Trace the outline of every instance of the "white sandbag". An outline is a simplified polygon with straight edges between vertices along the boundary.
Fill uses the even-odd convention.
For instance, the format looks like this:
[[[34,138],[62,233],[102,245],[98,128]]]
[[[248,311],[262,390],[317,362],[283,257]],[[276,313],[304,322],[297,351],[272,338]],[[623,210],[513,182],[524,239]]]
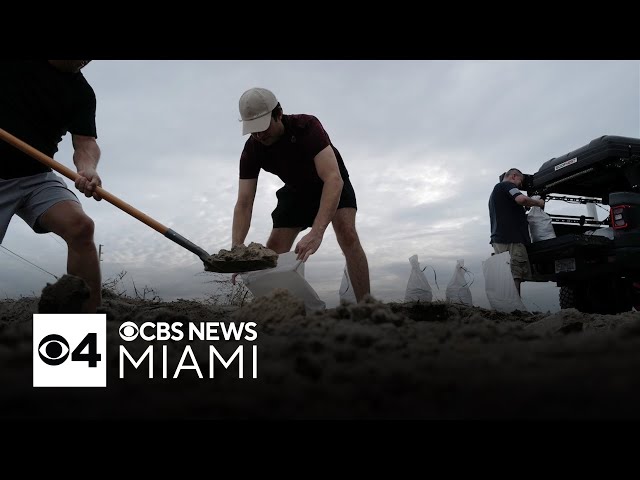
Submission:
[[[291,294],[303,300],[305,305],[305,311],[310,312],[326,309],[326,304],[319,297],[315,291],[308,282],[304,279],[304,263],[296,259],[297,255],[293,252],[289,252],[279,255],[277,266],[273,268],[265,270],[243,273],[240,276],[246,286],[256,298],[257,297],[268,294],[275,288],[283,288],[289,290]]]
[[[511,312],[515,310],[527,311],[517,291],[511,270],[510,263],[511,259],[509,251],[493,255],[482,263],[485,283],[485,289],[487,297],[492,308],[500,312]]]
[[[350,303],[354,304],[357,303],[356,297],[348,273],[347,268],[345,265],[341,284],[339,290],[340,301],[346,303]]]
[[[471,306],[473,305],[472,300],[472,296],[469,287],[469,282],[466,280],[465,275],[467,271],[464,267],[464,260],[460,259],[457,262],[452,279],[450,281],[446,289],[446,300],[455,303],[459,303]]]
[[[420,266],[417,255],[413,255],[409,259],[411,270],[405,293],[405,302],[414,302],[418,301],[423,302],[431,302],[433,297],[432,289],[423,271]]]
[[[527,220],[529,225],[529,231],[532,242],[535,242],[549,239],[556,238],[555,230],[554,230],[552,222],[552,217],[548,214],[540,207],[534,206],[530,210],[527,216]],[[533,199],[539,199],[539,196],[534,196]]]

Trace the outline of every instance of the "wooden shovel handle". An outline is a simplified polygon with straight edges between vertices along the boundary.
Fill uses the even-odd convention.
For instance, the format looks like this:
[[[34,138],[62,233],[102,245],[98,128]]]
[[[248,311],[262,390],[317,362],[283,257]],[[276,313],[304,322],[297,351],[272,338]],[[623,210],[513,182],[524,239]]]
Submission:
[[[33,158],[75,182],[79,176],[77,173],[19,139],[3,129],[0,128],[0,137],[7,142]],[[164,235],[168,232],[168,228],[152,218],[107,191],[99,185],[96,189],[97,193],[105,200]]]

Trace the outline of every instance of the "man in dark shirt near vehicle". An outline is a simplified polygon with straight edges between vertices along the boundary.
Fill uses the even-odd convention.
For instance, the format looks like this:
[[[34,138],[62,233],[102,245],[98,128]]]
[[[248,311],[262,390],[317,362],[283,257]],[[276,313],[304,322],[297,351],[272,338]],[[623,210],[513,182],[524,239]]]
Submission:
[[[521,283],[530,277],[530,266],[526,246],[531,243],[526,215],[524,207],[537,206],[543,208],[545,203],[543,199],[533,199],[523,194],[520,190],[524,177],[521,171],[515,168],[511,168],[505,174],[501,182],[495,185],[489,200],[489,207],[491,231],[490,241],[497,255],[509,250],[511,258],[511,270],[519,296],[521,292]]]
[[[0,128],[48,156],[53,157],[63,136],[70,131],[74,150],[73,160],[79,176],[74,186],[86,196],[101,200],[95,189],[102,184],[96,169],[100,156],[95,123],[96,103],[95,93],[80,70],[91,60],[34,60],[30,61],[0,61]],[[66,186],[65,182],[48,167],[4,141],[0,141],[0,244],[13,215],[17,214],[37,233],[54,232],[64,239],[68,246],[67,273],[78,276],[87,282],[91,295],[82,308],[85,313],[94,313],[101,302],[101,278],[98,255],[93,238],[94,230],[93,220],[87,216],[75,194]]]
[[[368,263],[355,227],[357,205],[355,193],[341,155],[331,142],[321,123],[315,116],[303,114],[284,115],[280,104],[272,92],[263,88],[252,88],[243,93],[238,104],[243,124],[242,135],[251,134],[245,144],[240,160],[238,199],[234,209],[232,233],[232,247],[244,243],[250,226],[259,173],[261,169],[276,175],[286,184],[276,192],[278,203],[272,214],[273,228],[266,246],[279,254],[289,252],[298,234],[307,228],[312,228],[295,246],[298,260],[306,261],[320,246],[327,226],[332,223],[338,243],[345,256],[347,269],[358,302],[370,291]]]

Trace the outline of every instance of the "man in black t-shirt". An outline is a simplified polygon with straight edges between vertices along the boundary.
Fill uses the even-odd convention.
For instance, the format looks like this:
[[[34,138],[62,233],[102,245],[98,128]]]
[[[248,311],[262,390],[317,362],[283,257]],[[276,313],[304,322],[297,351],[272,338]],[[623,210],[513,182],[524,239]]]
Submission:
[[[100,156],[95,123],[96,103],[95,93],[80,71],[90,60],[42,60],[38,61],[0,61],[0,128],[48,156],[53,157],[62,138],[67,132],[71,133],[73,148],[73,160],[79,176],[74,186],[86,196],[101,200],[95,188],[102,185],[96,169]],[[86,280],[91,294],[83,307],[85,313],[94,313],[101,302],[101,277],[97,252],[93,238],[94,221],[86,215],[77,197],[51,169],[7,142],[0,140],[0,244],[4,237],[11,218],[17,214],[37,233],[54,232],[64,239],[68,246],[67,272]]]
[[[341,155],[331,142],[327,133],[318,119],[310,114],[284,115],[280,104],[272,92],[263,88],[253,88],[243,93],[238,104],[243,124],[242,135],[251,134],[246,142],[240,159],[238,199],[234,209],[232,233],[232,247],[244,243],[250,226],[259,173],[261,169],[277,175],[285,184],[276,193],[278,204],[272,214],[273,228],[266,246],[279,254],[289,252],[298,234],[307,228],[312,228],[295,246],[298,260],[306,261],[320,247],[326,228],[332,223],[338,243],[345,256],[348,273],[358,302],[370,291],[368,263],[355,227],[357,205],[355,193]]]
[[[531,243],[526,215],[524,207],[537,206],[543,208],[545,203],[543,199],[533,199],[523,194],[519,189],[522,185],[524,176],[520,170],[513,168],[506,172],[501,182],[495,185],[489,200],[489,207],[491,231],[490,241],[497,255],[509,250],[511,258],[511,270],[517,290],[519,295],[521,282],[530,277],[530,268],[526,246]]]

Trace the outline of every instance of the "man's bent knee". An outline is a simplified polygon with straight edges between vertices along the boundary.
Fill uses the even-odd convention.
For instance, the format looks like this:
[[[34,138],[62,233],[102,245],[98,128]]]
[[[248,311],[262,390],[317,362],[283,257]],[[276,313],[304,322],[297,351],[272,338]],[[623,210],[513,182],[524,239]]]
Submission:
[[[288,229],[276,230],[274,229],[271,233],[266,245],[266,247],[274,251],[279,254],[285,253],[290,251],[294,241],[301,229]]]
[[[71,225],[67,225],[64,229],[61,236],[67,241],[73,243],[85,243],[92,242],[95,229],[95,224],[93,220],[85,214],[83,214],[78,216]]]

